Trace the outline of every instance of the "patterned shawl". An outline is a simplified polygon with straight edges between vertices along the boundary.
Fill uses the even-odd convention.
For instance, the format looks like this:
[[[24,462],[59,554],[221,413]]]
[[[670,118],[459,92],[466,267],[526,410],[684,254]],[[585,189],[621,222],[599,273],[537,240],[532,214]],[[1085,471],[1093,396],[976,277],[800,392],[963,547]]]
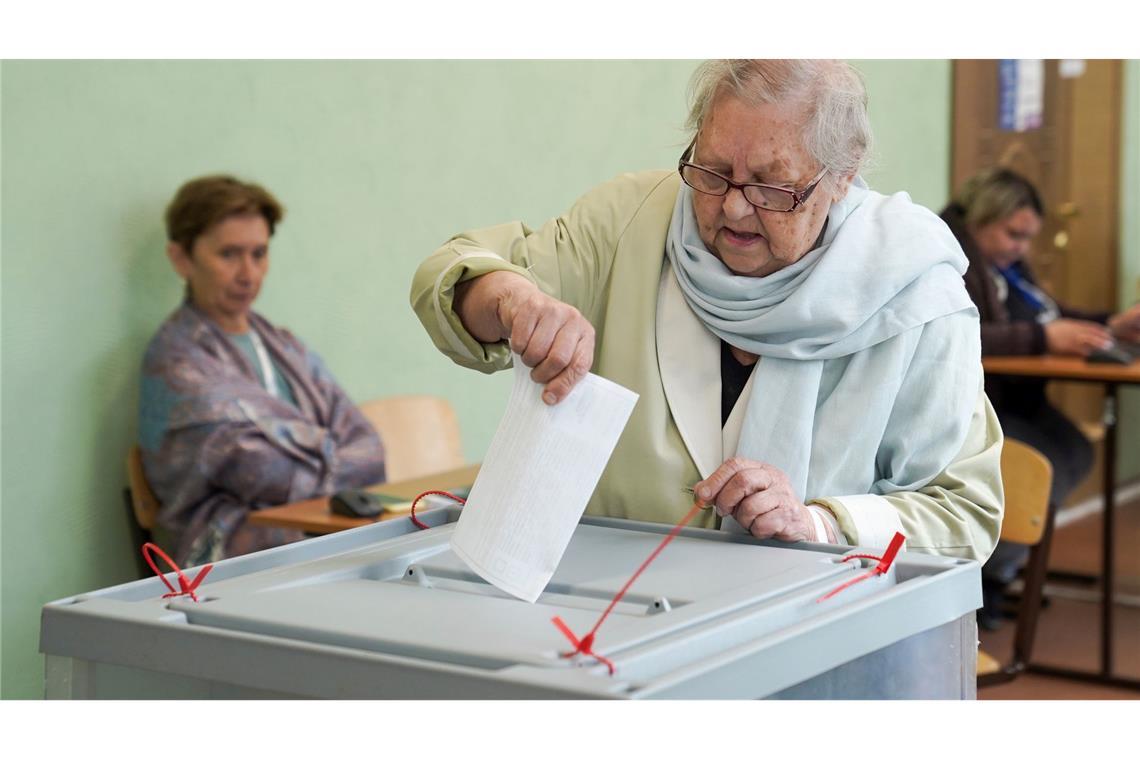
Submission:
[[[381,482],[385,477],[383,448],[376,433],[318,358],[288,331],[275,327],[254,312],[248,318],[293,391],[298,406],[272,396],[264,389],[252,364],[218,327],[187,301],[166,320],[148,346],[143,363],[140,402],[140,443],[146,476],[162,506],[157,520],[176,561],[186,567],[302,539],[300,532],[244,525],[249,511]]]

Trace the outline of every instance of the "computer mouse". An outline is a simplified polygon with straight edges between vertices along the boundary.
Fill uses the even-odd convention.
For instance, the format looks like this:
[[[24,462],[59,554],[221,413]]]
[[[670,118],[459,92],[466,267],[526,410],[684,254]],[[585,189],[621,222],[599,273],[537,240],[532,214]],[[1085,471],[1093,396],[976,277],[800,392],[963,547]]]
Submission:
[[[1124,350],[1114,346],[1108,348],[1095,350],[1088,355],[1086,361],[1090,363],[1105,363],[1125,365],[1131,364],[1134,359],[1129,353]]]
[[[344,490],[333,495],[330,500],[330,510],[334,514],[355,518],[374,518],[383,512],[384,506],[379,498],[365,491],[357,490]]]

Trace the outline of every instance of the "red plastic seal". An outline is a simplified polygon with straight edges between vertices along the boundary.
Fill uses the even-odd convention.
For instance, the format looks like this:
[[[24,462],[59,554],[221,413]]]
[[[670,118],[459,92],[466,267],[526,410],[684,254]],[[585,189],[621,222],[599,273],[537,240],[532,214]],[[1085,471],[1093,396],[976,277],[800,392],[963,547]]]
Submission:
[[[155,573],[169,589],[171,593],[163,594],[163,599],[184,595],[188,595],[195,602],[199,601],[195,592],[206,576],[212,570],[213,564],[206,564],[199,572],[192,581],[187,578],[179,566],[159,547],[149,542],[143,545],[142,552],[145,559]],[[156,554],[170,567],[175,571],[181,590],[176,589],[169,581],[164,573],[160,571],[151,555],[152,552]]]
[[[903,534],[896,532],[882,556],[863,554],[852,554],[843,558],[843,562],[859,559],[875,560],[878,564],[867,572],[849,580],[817,599],[816,604],[832,597],[855,584],[872,577],[886,573],[890,567],[905,540]]]
[[[445,491],[437,491],[433,490],[421,493],[412,502],[410,518],[413,523],[420,529],[429,529],[430,526],[418,519],[415,514],[416,507],[419,501],[425,497],[431,495],[441,495],[453,499],[461,505],[465,505],[465,499],[462,498]]]
[[[584,654],[593,657],[606,665],[611,676],[615,671],[615,667],[610,660],[592,650],[596,633],[615,606],[645,569],[652,563],[661,552],[679,533],[682,529],[704,506],[697,501],[688,513],[672,528],[670,532],[638,568],[618,592],[590,631],[582,639],[578,639],[565,622],[558,616],[552,617],[552,622],[570,641],[575,649],[561,656],[569,657],[579,654]]]

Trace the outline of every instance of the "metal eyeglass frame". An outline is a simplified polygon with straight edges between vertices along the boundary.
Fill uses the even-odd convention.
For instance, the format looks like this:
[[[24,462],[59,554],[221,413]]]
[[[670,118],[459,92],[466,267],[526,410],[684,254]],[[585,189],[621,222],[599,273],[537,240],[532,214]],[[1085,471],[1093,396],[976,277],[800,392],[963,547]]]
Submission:
[[[753,207],[780,213],[792,213],[805,204],[821,180],[829,172],[825,166],[802,191],[797,191],[762,183],[738,183],[708,168],[687,161],[695,146],[695,137],[678,160],[678,171],[683,181],[697,192],[720,197],[727,195],[730,189],[739,189],[744,197]],[[748,189],[753,187],[776,191],[791,197],[791,206],[787,209],[771,207],[757,203],[749,197]],[[722,193],[714,193],[697,187],[688,181],[683,170],[687,167],[710,174],[726,183]]]

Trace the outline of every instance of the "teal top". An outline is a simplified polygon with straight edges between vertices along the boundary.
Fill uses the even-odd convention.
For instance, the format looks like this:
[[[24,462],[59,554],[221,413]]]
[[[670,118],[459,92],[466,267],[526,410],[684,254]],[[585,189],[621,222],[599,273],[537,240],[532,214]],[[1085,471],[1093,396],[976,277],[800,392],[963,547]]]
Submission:
[[[252,335],[252,330],[242,334],[227,334],[227,338],[243,353],[250,362],[263,386],[267,386],[264,370],[257,354]],[[269,360],[272,370],[273,380],[278,390],[278,397],[289,402],[294,406],[298,406],[296,397],[276,362],[269,355]]]

